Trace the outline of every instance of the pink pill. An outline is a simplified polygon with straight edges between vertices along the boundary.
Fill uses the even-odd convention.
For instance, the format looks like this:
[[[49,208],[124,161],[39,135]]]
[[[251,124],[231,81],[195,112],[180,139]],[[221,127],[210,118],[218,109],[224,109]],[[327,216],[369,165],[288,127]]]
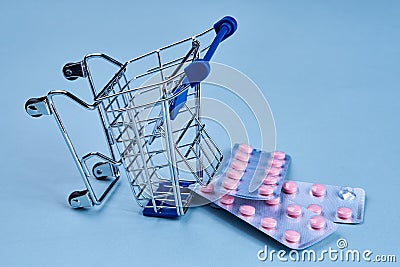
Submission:
[[[239,210],[242,215],[249,216],[253,216],[255,213],[255,208],[253,206],[247,205],[242,205]]]
[[[259,194],[265,196],[269,196],[273,194],[274,192],[274,187],[269,185],[264,185],[260,186],[259,190]]]
[[[270,167],[272,168],[267,168],[266,171],[267,175],[272,176],[279,176],[280,172],[281,174],[282,169],[280,168]]]
[[[312,195],[316,197],[321,197],[325,195],[326,193],[326,189],[324,185],[322,184],[313,184],[311,188]]]
[[[245,162],[248,162],[249,161],[250,155],[239,151],[237,151],[235,155],[235,159]]]
[[[273,218],[267,217],[261,219],[261,226],[266,229],[271,230],[275,229],[277,225],[277,221]]]
[[[244,171],[245,170],[247,166],[247,162],[245,162],[238,160],[233,160],[231,164],[231,167],[236,170],[240,171]]]
[[[264,184],[269,185],[276,185],[278,180],[278,177],[276,176],[266,176],[263,181]]]
[[[284,160],[272,159],[273,160],[269,160],[269,165],[273,167],[277,167],[279,168],[285,165],[285,161]]]
[[[221,203],[227,205],[231,205],[234,201],[234,197],[230,195],[223,195],[220,200]]]
[[[292,230],[286,230],[284,234],[284,236],[285,240],[291,243],[295,243],[299,242],[300,238],[300,233],[296,231]]]
[[[270,199],[265,201],[267,205],[273,206],[274,205],[278,205],[280,202],[280,197],[276,197],[278,198]]]
[[[214,189],[214,185],[213,184],[209,184],[205,187],[201,187],[200,190],[201,192],[206,193],[213,193]]]
[[[249,154],[252,153],[253,148],[249,145],[245,144],[239,144],[239,146],[238,147],[241,152]]]
[[[222,184],[224,188],[228,189],[229,190],[233,190],[237,188],[238,182],[239,181],[235,180],[227,178],[228,179],[224,179],[223,184]]]
[[[283,187],[283,192],[287,194],[293,194],[297,192],[297,184],[295,182],[291,181],[288,181],[284,183],[282,189]]]
[[[227,177],[232,179],[235,180],[240,180],[243,175],[243,172],[235,170],[236,169],[229,169],[226,175]]]
[[[316,204],[312,204],[308,206],[307,209],[315,214],[319,215],[322,213],[322,209],[321,206],[320,206]]]
[[[272,157],[275,159],[284,160],[285,158],[285,153],[283,152],[278,151],[274,151],[272,154]]]
[[[350,208],[344,207],[339,207],[337,210],[337,217],[344,220],[350,219],[352,215],[352,210]]]
[[[325,224],[325,220],[323,216],[314,216],[312,217],[311,217],[309,221],[311,228],[318,230],[324,228]]]
[[[302,208],[301,207],[297,205],[292,204],[287,206],[287,211],[286,209],[288,216],[289,216],[293,218],[297,218],[301,216],[302,212]]]

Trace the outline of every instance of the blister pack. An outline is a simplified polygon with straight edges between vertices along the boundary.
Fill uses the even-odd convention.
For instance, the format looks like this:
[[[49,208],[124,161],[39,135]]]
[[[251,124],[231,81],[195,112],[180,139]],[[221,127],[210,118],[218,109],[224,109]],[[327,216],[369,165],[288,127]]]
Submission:
[[[283,199],[290,200],[304,207],[318,215],[322,215],[332,221],[342,223],[358,224],[363,222],[365,199],[365,191],[360,188],[345,187],[339,186],[327,185],[296,181],[286,181],[282,188],[282,195]]]
[[[259,200],[249,199],[227,195],[223,195],[213,190],[213,185],[211,184],[206,187],[202,187],[198,185],[193,185],[189,187],[199,195],[213,202],[217,205],[283,244],[290,248],[297,249],[304,249],[316,243],[325,238],[336,230],[337,225],[322,215],[317,215],[286,198],[278,198],[267,200]]]
[[[267,152],[254,149],[251,146],[243,144],[236,144],[232,150],[230,159],[228,161],[228,165],[223,174],[215,177],[213,184],[215,191],[244,198],[263,200],[273,199],[280,195],[282,186],[291,160],[290,156],[281,151]]]
[[[285,160],[287,159],[287,155],[283,152],[279,151],[268,152],[255,149],[249,145],[245,144],[235,144],[232,149],[229,162],[231,167],[237,170],[242,171],[246,169],[265,169],[269,167],[275,167],[279,168],[285,165]]]

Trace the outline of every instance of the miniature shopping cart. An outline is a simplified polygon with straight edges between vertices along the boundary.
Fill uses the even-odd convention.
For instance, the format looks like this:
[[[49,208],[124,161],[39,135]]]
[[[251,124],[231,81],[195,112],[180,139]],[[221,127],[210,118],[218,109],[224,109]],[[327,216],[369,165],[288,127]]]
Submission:
[[[69,197],[69,204],[75,208],[89,207],[101,204],[115,186],[120,177],[119,166],[125,169],[130,186],[139,205],[144,207],[143,214],[148,216],[173,217],[184,215],[189,206],[192,194],[188,187],[191,183],[198,183],[205,187],[212,180],[222,161],[223,155],[205,129],[200,117],[201,95],[200,85],[210,72],[209,62],[220,43],[234,33],[237,27],[235,19],[231,17],[224,17],[211,28],[197,35],[158,49],[123,63],[104,54],[92,54],[85,56],[81,62],[66,64],[63,69],[64,76],[69,80],[74,80],[80,77],[87,78],[94,97],[94,104],[88,104],[67,91],[59,90],[50,91],[47,96],[31,99],[26,102],[25,109],[32,116],[53,115],[61,131],[86,186],[86,190],[73,192]],[[108,145],[110,156],[95,152],[89,153],[80,158],[77,153],[52,99],[59,95],[65,96],[88,110],[96,110],[99,114]],[[94,59],[115,67],[116,71],[111,79],[99,91],[95,85],[90,62]],[[108,181],[108,186],[98,195],[92,187],[93,178]],[[90,166],[87,161],[94,159],[96,163]]]

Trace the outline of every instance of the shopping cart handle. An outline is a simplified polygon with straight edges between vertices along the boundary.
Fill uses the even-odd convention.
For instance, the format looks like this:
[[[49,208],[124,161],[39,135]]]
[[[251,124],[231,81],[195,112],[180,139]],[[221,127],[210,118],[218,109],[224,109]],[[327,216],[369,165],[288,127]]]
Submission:
[[[226,16],[214,24],[214,29],[217,34],[210,46],[206,54],[203,59],[196,60],[187,66],[184,70],[191,87],[194,87],[202,81],[207,77],[210,71],[210,67],[208,62],[210,61],[220,43],[232,35],[237,29],[237,22],[232,16]]]
[[[209,62],[214,54],[219,44],[233,34],[237,29],[237,22],[232,16],[226,16],[214,24],[214,29],[217,34],[206,53],[203,59],[197,59],[187,66],[184,70],[186,76],[183,82],[182,87],[186,87],[188,82],[192,88],[194,87],[207,78],[210,72],[210,67]],[[170,116],[172,120],[176,118],[181,108],[185,103],[187,99],[187,89],[175,98],[170,106]],[[174,93],[178,92],[181,88],[178,87]]]
[[[237,29],[237,22],[233,17],[229,16],[226,16],[214,24],[214,29],[217,35],[214,39],[211,45],[203,59],[205,61],[210,61],[217,48],[220,43],[232,35]]]

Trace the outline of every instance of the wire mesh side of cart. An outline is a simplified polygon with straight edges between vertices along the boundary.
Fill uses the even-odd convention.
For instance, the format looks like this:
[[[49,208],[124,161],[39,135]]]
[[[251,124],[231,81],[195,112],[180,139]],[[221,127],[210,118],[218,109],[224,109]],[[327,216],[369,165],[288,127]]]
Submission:
[[[62,135],[84,182],[86,189],[72,192],[68,199],[70,205],[75,208],[83,208],[101,204],[115,187],[120,176],[119,167],[122,163],[126,171],[131,187],[138,202],[150,216],[173,217],[183,215],[190,200],[188,185],[195,182],[205,185],[210,182],[222,162],[222,153],[205,130],[200,118],[200,83],[206,78],[210,71],[209,63],[219,44],[234,33],[238,27],[234,17],[226,16],[214,24],[212,28],[202,33],[164,47],[123,63],[105,54],[89,54],[80,62],[64,64],[63,73],[66,79],[71,80],[87,78],[94,97],[93,105],[64,90],[52,90],[46,96],[31,98],[25,102],[25,110],[31,117],[40,117],[44,115],[52,115],[55,119]],[[110,156],[97,152],[89,152],[80,158],[52,99],[56,96],[62,96],[86,109],[97,111],[107,140]],[[91,68],[88,63],[95,57],[117,67],[117,71],[100,91],[96,89]],[[91,183],[92,177],[109,182],[101,194],[97,194]],[[97,161],[92,163],[90,172],[88,164],[90,160]],[[206,42],[199,40],[212,35]]]
[[[185,74],[182,70],[185,65],[198,58],[202,52],[198,38],[211,31],[207,31],[201,35],[173,44],[129,61],[123,65],[113,78],[98,94],[95,100],[100,102],[110,134],[117,146],[133,192],[139,204],[156,212],[169,213],[165,209],[170,209],[178,215],[183,215],[190,202],[191,193],[187,188],[188,183],[197,182],[203,185],[208,184],[216,172],[222,160],[222,154],[201,123],[200,114],[201,99],[200,94],[200,84],[191,89],[189,84],[183,82]],[[169,115],[171,100],[186,90],[189,90],[187,101],[180,110],[177,117],[172,121]],[[176,58],[168,59],[168,53],[174,54],[172,50],[185,51],[183,56]]]

